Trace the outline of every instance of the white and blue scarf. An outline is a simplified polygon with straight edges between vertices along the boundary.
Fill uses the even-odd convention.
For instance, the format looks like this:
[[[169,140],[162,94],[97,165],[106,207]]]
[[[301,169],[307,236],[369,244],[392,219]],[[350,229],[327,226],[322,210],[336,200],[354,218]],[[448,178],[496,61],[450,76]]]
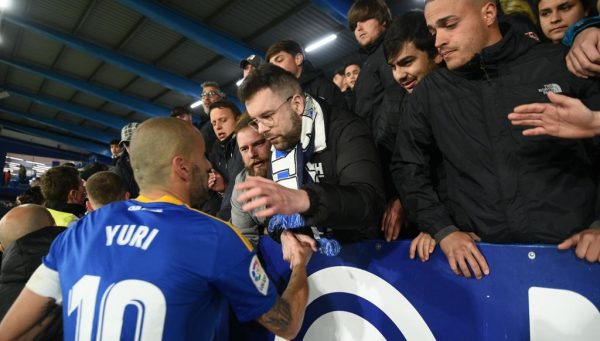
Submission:
[[[307,168],[307,163],[311,160],[313,153],[319,152],[327,148],[323,111],[319,104],[309,95],[305,95],[305,108],[301,118],[302,126],[300,141],[294,148],[288,151],[282,151],[274,148],[271,157],[271,170],[273,180],[282,186],[293,189],[299,189],[305,184],[319,180],[311,177]],[[268,229],[271,232],[288,229],[296,229],[307,226],[302,216],[298,213],[287,215],[277,214],[270,218]],[[311,227],[314,235],[319,245],[320,252],[331,257],[339,254],[341,247],[337,240],[321,237],[322,233],[315,227]]]

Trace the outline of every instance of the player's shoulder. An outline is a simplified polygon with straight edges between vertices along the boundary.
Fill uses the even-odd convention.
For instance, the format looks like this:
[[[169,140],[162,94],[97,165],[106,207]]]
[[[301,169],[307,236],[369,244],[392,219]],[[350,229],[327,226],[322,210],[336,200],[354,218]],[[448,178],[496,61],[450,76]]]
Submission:
[[[211,215],[202,211],[185,206],[185,208],[192,213],[188,213],[208,227],[210,227],[217,236],[221,242],[229,244],[234,243],[240,243],[251,252],[253,249],[252,244],[248,240],[238,229],[229,222],[222,220],[219,218]]]

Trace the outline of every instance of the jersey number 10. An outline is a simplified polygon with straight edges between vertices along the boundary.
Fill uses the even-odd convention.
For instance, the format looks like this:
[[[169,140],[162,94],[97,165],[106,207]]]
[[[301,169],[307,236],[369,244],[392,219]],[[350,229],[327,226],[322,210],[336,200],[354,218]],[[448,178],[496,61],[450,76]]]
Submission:
[[[161,340],[163,332],[166,310],[166,300],[160,289],[151,283],[138,280],[125,280],[111,284],[102,295],[99,309],[96,340],[120,340],[123,323],[123,317],[126,307],[130,305],[137,309],[137,316],[134,340]],[[99,286],[101,277],[97,276],[85,275],[69,290],[68,305],[68,316],[78,310],[76,325],[75,340],[91,340]]]

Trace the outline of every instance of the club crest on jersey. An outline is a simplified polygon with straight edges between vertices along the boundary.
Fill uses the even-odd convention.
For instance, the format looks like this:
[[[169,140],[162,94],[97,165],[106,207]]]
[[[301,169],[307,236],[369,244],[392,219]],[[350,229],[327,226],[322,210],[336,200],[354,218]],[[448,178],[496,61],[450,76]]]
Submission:
[[[252,281],[254,285],[255,285],[259,292],[266,296],[268,291],[269,283],[269,279],[260,262],[256,255],[254,255],[250,263],[249,274]]]

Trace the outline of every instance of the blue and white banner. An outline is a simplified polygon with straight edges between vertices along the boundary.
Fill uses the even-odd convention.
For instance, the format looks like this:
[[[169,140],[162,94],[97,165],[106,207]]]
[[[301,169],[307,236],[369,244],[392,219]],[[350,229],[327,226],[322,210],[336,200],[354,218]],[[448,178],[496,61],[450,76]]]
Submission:
[[[409,241],[393,242],[370,241],[353,245],[345,245],[339,257],[327,257],[317,254],[313,255],[308,268],[309,274],[310,295],[303,326],[297,340],[514,340],[600,340],[600,263],[591,264],[575,257],[573,250],[561,252],[554,246],[526,245],[500,245],[478,244],[490,267],[490,275],[478,280],[459,277],[451,271],[443,253],[438,247],[428,262],[408,259]],[[260,252],[265,269],[282,293],[290,274],[289,265],[283,261],[280,246],[267,238],[262,238]],[[273,336],[258,333],[249,339],[273,340]]]

